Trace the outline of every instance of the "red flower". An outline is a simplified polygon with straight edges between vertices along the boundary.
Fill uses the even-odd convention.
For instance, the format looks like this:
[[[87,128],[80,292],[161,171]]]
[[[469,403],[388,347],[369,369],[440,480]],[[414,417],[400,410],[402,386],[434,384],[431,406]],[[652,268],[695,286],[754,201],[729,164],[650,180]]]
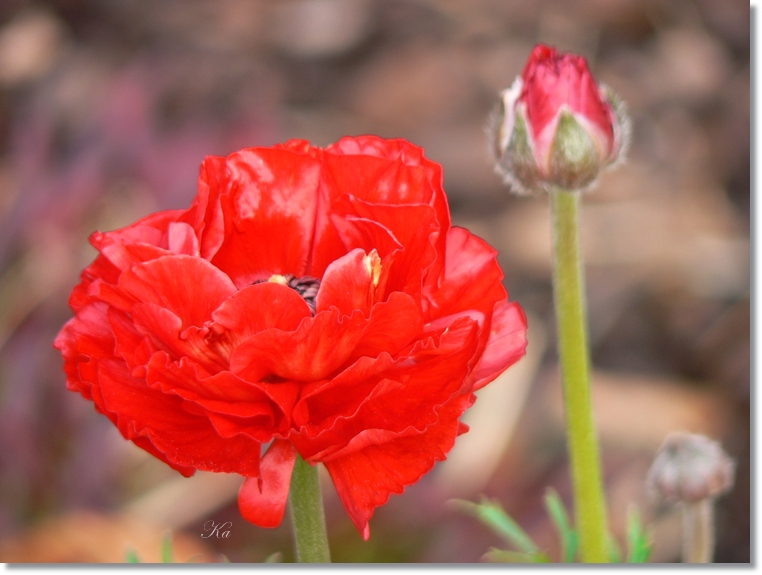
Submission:
[[[574,54],[558,53],[555,48],[540,44],[533,50],[521,76],[517,78],[511,88],[503,92],[495,140],[496,153],[499,168],[511,183],[522,189],[533,189],[547,184],[568,188],[586,187],[594,180],[601,168],[612,163],[622,155],[628,139],[629,125],[623,106],[608,88],[598,86],[590,73],[585,58]]]
[[[417,480],[447,454],[465,427],[457,420],[474,400],[473,391],[488,383],[524,354],[526,321],[520,306],[508,302],[494,250],[464,229],[451,227],[440,166],[424,158],[422,150],[404,141],[348,137],[324,150],[296,140],[271,148],[246,148],[227,157],[209,157],[202,163],[198,194],[190,209],[157,213],[119,231],[92,234],[91,242],[101,253],[84,272],[69,301],[75,313],[54,342],[64,355],[68,387],[91,399],[127,438],[188,477],[197,469],[248,476],[238,496],[243,517],[261,526],[277,526],[281,521],[297,451],[309,463],[324,463],[351,518],[366,538],[373,509]],[[261,459],[261,444],[273,441]]]

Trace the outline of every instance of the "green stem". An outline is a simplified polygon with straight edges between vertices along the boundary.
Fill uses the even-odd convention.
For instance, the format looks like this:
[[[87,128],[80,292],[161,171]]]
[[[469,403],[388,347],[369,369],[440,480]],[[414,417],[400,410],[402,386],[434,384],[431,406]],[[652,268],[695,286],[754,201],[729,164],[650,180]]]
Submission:
[[[310,465],[298,455],[292,474],[289,496],[290,508],[296,548],[297,561],[301,563],[331,563],[317,466]]]
[[[568,443],[569,447],[575,511],[582,561],[590,563],[608,562],[606,518],[601,469],[591,401],[584,292],[578,234],[578,215],[579,193],[556,189],[551,192],[553,225],[554,274],[553,278],[554,296]]]

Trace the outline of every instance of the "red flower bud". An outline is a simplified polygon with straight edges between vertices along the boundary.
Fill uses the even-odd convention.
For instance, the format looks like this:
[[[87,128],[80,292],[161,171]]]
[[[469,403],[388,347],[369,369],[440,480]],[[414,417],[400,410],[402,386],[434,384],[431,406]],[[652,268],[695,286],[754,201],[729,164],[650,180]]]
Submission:
[[[622,104],[609,88],[596,84],[588,68],[585,58],[579,55],[558,53],[554,48],[539,44],[533,50],[521,76],[516,78],[511,88],[502,91],[499,111],[495,119],[493,142],[498,170],[517,191],[524,192],[551,187],[578,189],[587,187],[594,182],[601,169],[623,157],[629,134],[629,122]]]

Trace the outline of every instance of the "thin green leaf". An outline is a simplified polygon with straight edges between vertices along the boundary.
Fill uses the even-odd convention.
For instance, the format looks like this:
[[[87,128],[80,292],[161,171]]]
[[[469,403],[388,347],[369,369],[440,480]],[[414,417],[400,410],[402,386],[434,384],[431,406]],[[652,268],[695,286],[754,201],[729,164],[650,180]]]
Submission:
[[[172,542],[172,536],[170,531],[165,533],[162,544],[162,563],[174,563],[174,556]]]
[[[463,512],[473,516],[489,527],[497,534],[522,551],[528,553],[539,553],[539,548],[515,521],[509,517],[498,503],[483,498],[479,504],[463,500],[451,500],[451,505]]]
[[[482,560],[497,563],[549,563],[550,559],[547,555],[541,552],[520,552],[496,549],[492,547],[482,558]]]
[[[141,561],[135,550],[131,548],[128,548],[126,552],[126,560],[125,558],[126,563],[141,563]]]
[[[621,563],[622,561],[621,551],[618,543],[616,539],[608,532],[606,542],[609,559],[611,563]]]
[[[545,504],[549,514],[559,534],[562,545],[562,558],[563,562],[570,563],[574,562],[579,542],[578,534],[571,526],[569,519],[563,504],[557,492],[549,487],[545,497]]]
[[[650,555],[651,547],[647,531],[641,524],[640,516],[636,508],[632,507],[628,510],[627,527],[628,555],[627,560],[630,563],[645,563]]]
[[[268,556],[264,561],[264,563],[282,563],[283,559],[282,553],[278,551]]]

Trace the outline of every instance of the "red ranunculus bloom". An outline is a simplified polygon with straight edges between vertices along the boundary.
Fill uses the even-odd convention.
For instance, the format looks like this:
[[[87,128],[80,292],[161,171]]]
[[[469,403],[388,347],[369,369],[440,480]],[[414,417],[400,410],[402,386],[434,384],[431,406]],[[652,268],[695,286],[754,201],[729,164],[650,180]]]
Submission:
[[[555,48],[540,44],[533,49],[522,73],[509,88],[502,93],[494,143],[499,170],[520,189],[531,190],[547,184],[567,188],[582,188],[594,181],[601,168],[611,164],[621,157],[628,143],[629,123],[622,103],[610,89],[597,85],[583,56],[557,52]]]
[[[366,538],[373,509],[417,480],[448,453],[465,426],[457,421],[474,400],[473,393],[524,355],[526,322],[520,306],[508,302],[494,250],[464,229],[451,226],[440,166],[424,157],[421,149],[403,141],[369,137],[345,138],[324,150],[295,140],[270,148],[246,148],[227,157],[209,157],[202,163],[198,194],[189,209],[156,213],[118,231],[92,234],[91,242],[100,252],[71,294],[70,304],[75,313],[54,341],[65,360],[68,387],[91,399],[128,439],[188,477],[197,469],[247,476],[238,496],[242,516],[261,526],[277,526],[281,521],[297,452],[309,463],[324,463],[351,518]],[[264,457],[261,445],[272,442]]]

